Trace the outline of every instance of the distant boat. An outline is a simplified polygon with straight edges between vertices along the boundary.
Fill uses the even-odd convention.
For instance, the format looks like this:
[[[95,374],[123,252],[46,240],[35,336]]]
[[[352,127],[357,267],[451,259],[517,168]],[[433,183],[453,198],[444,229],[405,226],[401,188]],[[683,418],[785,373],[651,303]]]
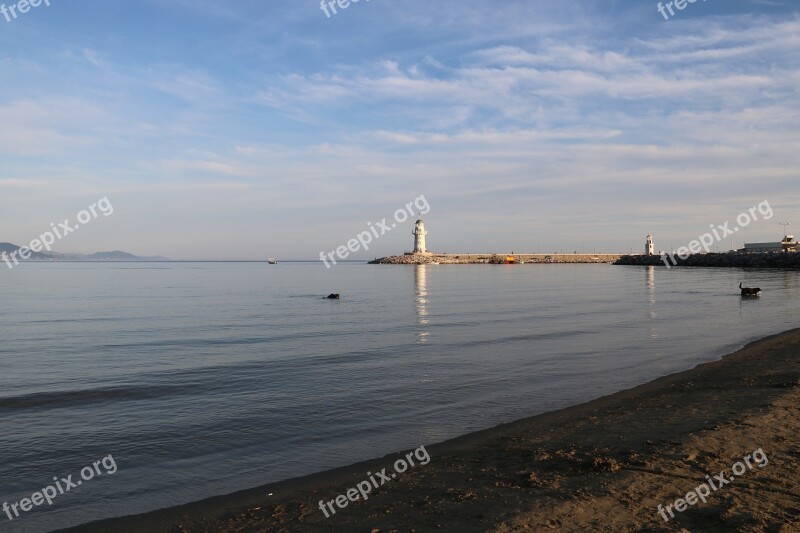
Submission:
[[[277,260],[274,258],[270,258],[272,257],[268,258],[268,264],[277,264]]]
[[[438,265],[441,263],[437,262],[430,262],[427,264],[434,265]]]

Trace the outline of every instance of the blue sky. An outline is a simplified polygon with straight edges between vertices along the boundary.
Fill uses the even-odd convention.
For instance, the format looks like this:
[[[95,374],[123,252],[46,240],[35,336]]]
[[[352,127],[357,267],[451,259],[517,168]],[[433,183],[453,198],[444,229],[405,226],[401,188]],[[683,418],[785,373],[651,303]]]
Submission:
[[[53,0],[8,22],[0,17],[0,240],[23,244],[106,195],[116,210],[57,243],[57,252],[88,252],[117,249],[181,259],[317,258],[422,194],[430,202],[428,245],[435,251],[626,251],[642,249],[646,234],[654,233],[657,249],[678,247],[766,199],[776,215],[737,234],[735,242],[774,240],[781,236],[780,220],[800,224],[800,98],[800,4],[793,0],[699,0],[665,21],[652,1],[586,1],[362,0],[328,19],[315,0]],[[361,258],[389,255],[411,247],[411,221],[379,239]]]

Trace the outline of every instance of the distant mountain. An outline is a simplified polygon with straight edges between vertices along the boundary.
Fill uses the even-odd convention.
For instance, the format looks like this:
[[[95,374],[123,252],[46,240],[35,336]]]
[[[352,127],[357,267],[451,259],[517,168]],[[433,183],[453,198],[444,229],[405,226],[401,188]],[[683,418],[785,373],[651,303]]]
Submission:
[[[122,251],[111,251],[107,252],[99,252],[85,256],[86,260],[101,261],[169,261],[169,259],[159,256],[138,256]]]
[[[0,243],[0,257],[4,252],[10,255],[21,247],[10,243]],[[51,255],[47,253],[35,252],[31,252],[30,260],[46,260],[51,259]],[[2,260],[1,256],[0,260]]]
[[[61,261],[169,261],[169,259],[159,256],[138,256],[122,251],[109,251],[107,252],[98,252],[90,255],[80,254],[49,252],[31,252],[30,260]],[[4,252],[9,255],[18,250],[20,246],[10,243],[0,243],[0,256]]]
[[[99,260],[135,260],[138,258],[132,254],[126,252],[120,251],[112,251],[108,252],[99,252],[92,254],[88,257]]]

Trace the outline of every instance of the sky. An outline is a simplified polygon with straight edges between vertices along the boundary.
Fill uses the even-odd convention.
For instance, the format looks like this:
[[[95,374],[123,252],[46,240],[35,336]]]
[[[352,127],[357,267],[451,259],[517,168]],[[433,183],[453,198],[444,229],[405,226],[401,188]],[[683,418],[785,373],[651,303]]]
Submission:
[[[320,251],[331,251],[422,195],[427,201],[428,248],[441,252],[642,252],[647,233],[654,234],[656,249],[673,250],[767,200],[775,217],[755,222],[735,235],[733,244],[780,240],[782,221],[800,225],[800,3],[795,0],[697,0],[666,19],[651,0],[362,0],[327,16],[317,0],[51,0],[8,20],[0,14],[0,241],[23,245],[104,197],[113,205],[114,214],[97,218],[56,242],[55,251],[81,253],[114,250],[186,260],[318,259]],[[364,260],[411,250],[414,216],[349,258]]]

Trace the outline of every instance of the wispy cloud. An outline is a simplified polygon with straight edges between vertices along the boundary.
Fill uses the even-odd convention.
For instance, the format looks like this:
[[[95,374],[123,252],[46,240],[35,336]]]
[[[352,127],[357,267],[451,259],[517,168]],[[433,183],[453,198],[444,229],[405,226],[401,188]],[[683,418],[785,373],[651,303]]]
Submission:
[[[7,203],[40,202],[30,214],[12,208],[0,214],[3,225],[21,233],[27,224],[16,221],[54,211],[72,212],[75,195],[116,194],[115,234],[103,235],[96,248],[130,248],[172,256],[177,248],[190,257],[208,257],[208,242],[190,231],[221,237],[231,249],[244,250],[255,233],[269,236],[270,246],[296,257],[311,256],[348,229],[421,192],[434,203],[436,238],[452,249],[484,243],[485,228],[505,224],[515,229],[498,248],[525,234],[543,246],[575,246],[572,222],[603,228],[601,245],[617,249],[651,231],[667,235],[697,235],[696,217],[723,220],[730,207],[768,198],[790,214],[800,207],[800,194],[793,192],[800,166],[800,16],[793,2],[742,0],[708,3],[666,24],[649,4],[510,0],[500,5],[465,0],[374,2],[328,21],[315,4],[171,0],[113,4],[92,1],[59,6],[15,25],[2,35],[0,122],[0,188]],[[394,237],[381,241],[377,254],[406,248]],[[131,222],[146,218],[147,237]],[[28,235],[12,235],[1,239],[25,241]],[[187,229],[164,233],[177,222]]]

